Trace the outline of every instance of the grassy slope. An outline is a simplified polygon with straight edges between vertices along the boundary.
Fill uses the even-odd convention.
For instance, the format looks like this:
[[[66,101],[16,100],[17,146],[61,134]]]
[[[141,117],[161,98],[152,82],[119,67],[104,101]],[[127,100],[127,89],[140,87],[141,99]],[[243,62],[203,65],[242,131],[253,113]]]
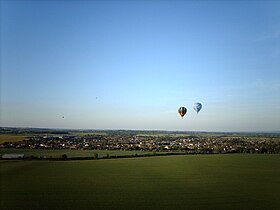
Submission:
[[[0,209],[277,209],[280,205],[280,155],[192,155],[190,156],[179,156],[144,158],[89,161],[68,161],[64,162],[34,161],[1,161],[0,173],[1,177],[1,204]]]

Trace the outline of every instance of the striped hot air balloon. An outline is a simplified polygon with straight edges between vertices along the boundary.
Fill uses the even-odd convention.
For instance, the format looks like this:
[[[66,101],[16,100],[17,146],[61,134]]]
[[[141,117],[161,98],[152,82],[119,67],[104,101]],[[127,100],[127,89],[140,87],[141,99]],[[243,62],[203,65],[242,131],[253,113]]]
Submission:
[[[178,110],[178,112],[182,118],[183,118],[186,113],[187,113],[187,109],[184,107],[180,107]]]

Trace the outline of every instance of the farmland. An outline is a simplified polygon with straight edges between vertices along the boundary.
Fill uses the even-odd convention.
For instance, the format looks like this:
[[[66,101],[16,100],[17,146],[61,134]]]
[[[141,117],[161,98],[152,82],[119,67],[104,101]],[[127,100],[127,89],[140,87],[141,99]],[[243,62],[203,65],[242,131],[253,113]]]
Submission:
[[[16,142],[25,140],[31,137],[29,136],[31,135],[26,134],[28,135],[22,135],[24,134],[19,135],[11,134],[0,134],[0,145],[1,143],[10,142]]]
[[[280,205],[280,155],[266,154],[224,154],[222,155],[192,155],[160,157],[83,161],[0,161],[1,189],[1,209],[277,209]]]

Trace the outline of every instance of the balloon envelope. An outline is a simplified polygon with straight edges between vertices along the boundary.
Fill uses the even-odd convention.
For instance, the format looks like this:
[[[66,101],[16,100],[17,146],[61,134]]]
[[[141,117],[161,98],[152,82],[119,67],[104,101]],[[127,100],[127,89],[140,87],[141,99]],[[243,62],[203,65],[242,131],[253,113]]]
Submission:
[[[184,107],[180,107],[178,110],[178,112],[182,118],[183,118],[186,113],[187,113],[187,109]]]
[[[202,104],[200,103],[195,103],[193,107],[196,112],[198,113],[202,108]]]

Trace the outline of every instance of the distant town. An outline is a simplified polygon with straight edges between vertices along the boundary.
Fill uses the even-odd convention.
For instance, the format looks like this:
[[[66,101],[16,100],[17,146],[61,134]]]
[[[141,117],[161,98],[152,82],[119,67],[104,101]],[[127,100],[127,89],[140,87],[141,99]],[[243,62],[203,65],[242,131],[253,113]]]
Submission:
[[[1,128],[1,134],[21,134],[19,133],[29,134],[29,138],[19,141],[5,141],[0,144],[0,148],[27,149],[38,149],[59,150],[63,149],[76,150],[111,150],[134,151],[174,152],[181,152],[193,154],[205,154],[248,153],[264,153],[273,154],[280,153],[280,133],[225,133],[181,132],[153,131],[127,131],[123,130],[109,131],[90,131],[64,130],[32,129]]]

